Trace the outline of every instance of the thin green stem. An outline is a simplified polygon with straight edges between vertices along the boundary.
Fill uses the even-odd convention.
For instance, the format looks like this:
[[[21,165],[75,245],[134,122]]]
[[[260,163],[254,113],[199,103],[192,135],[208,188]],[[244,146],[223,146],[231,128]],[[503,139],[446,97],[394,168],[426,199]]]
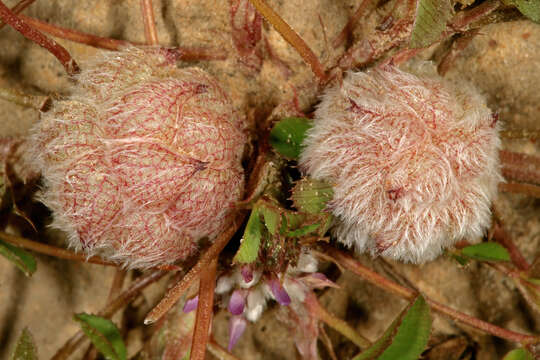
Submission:
[[[367,348],[372,344],[369,340],[361,335],[345,321],[336,317],[330,313],[320,304],[315,295],[310,291],[306,296],[305,303],[312,314],[332,328],[350,340],[361,349]]]

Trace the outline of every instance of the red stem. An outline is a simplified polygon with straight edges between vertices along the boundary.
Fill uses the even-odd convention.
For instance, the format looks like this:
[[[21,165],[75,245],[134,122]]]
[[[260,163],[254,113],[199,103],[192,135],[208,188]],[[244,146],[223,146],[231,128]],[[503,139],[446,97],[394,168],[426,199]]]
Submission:
[[[78,254],[71,251],[48,245],[37,242],[3,232],[0,232],[0,239],[19,247],[23,248],[43,254],[69,260],[72,260],[110,266],[118,266],[118,264],[105,261],[100,258],[95,256],[91,257],[87,257],[82,254]]]
[[[200,277],[199,296],[196,317],[195,326],[192,339],[192,343],[190,355],[190,360],[204,360],[206,352],[206,349],[209,338],[209,332],[213,316],[213,311],[214,291],[216,284],[217,258],[215,258],[209,263],[207,268],[202,272]]]
[[[540,157],[534,155],[530,155],[503,150],[499,152],[500,159],[502,166],[502,172],[505,177],[511,179],[522,182],[527,182],[540,184]]]
[[[351,256],[328,245],[320,245],[324,253],[332,258],[334,262],[361,277],[376,286],[397,295],[410,301],[418,294],[414,291],[404,287],[382,276],[361,264]],[[472,327],[495,336],[511,341],[523,344],[538,343],[540,339],[536,336],[519,333],[502,328],[461,312],[435,301],[425,296],[426,301],[430,305],[432,309],[450,318],[461,322]]]
[[[200,275],[203,270],[210,264],[212,260],[216,259],[231,238],[239,228],[243,221],[246,215],[246,211],[242,211],[235,220],[215,241],[201,257],[197,264],[170,290],[167,293],[159,303],[153,308],[144,321],[146,325],[153,323],[160,319],[180,298],[191,285]]]
[[[530,184],[516,183],[500,183],[498,186],[499,191],[512,193],[523,194],[531,197],[540,198],[540,186]]]
[[[346,39],[349,34],[353,31],[362,15],[365,15],[364,11],[368,4],[374,0],[363,0],[355,12],[346,25],[336,38],[333,40],[332,45],[335,48],[339,47]]]
[[[11,8],[11,10],[14,14],[18,14],[24,10],[34,2],[36,1],[34,0],[21,0],[21,1]],[[0,22],[0,29],[4,27],[7,24],[4,22]]]
[[[80,71],[78,66],[67,50],[52,39],[47,37],[39,31],[29,25],[15,14],[0,0],[0,19],[11,26],[18,31],[24,36],[38,45],[46,49],[58,59],[64,67],[66,71],[69,75],[74,75]]]
[[[495,224],[494,229],[493,235],[493,239],[497,241],[507,249],[510,255],[512,262],[519,270],[528,271],[530,267],[530,265],[515,245],[511,239],[509,235],[500,224]]]
[[[140,0],[142,13],[145,31],[145,35],[146,41],[148,45],[158,45],[159,43],[156,26],[155,25],[154,10],[153,12],[152,0]]]

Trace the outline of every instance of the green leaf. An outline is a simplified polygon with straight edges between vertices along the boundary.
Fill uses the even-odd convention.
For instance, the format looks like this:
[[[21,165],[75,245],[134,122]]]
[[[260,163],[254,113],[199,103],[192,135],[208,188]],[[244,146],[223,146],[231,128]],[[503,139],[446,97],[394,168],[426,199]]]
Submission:
[[[270,133],[270,143],[279,154],[291,159],[297,159],[302,151],[304,138],[305,139],[307,130],[312,127],[312,121],[308,119],[304,118],[291,117],[283,119],[276,123]]]
[[[15,350],[10,360],[36,360],[38,359],[36,346],[32,336],[30,332],[27,328],[24,328],[17,342]]]
[[[466,248],[461,249],[461,254],[477,260],[488,261],[510,261],[510,256],[507,250],[501,245],[497,243],[493,242],[484,242],[478,244],[465,247]]]
[[[281,215],[278,210],[264,204],[260,208],[260,213],[262,214],[265,224],[266,228],[267,228],[271,235],[275,235],[278,231],[278,227],[280,224],[281,219]]]
[[[504,356],[503,360],[534,360],[534,359],[532,354],[526,350],[522,348],[518,349],[515,349],[511,351]]]
[[[29,253],[15,246],[0,239],[0,254],[2,255],[14,264],[27,276],[31,276],[36,270],[37,266],[35,258]]]
[[[390,326],[380,338],[367,349],[353,359],[356,360],[365,360],[369,359],[388,360],[400,359],[401,360],[417,360],[425,349],[431,332],[431,319],[429,307],[425,300],[422,296],[418,296],[412,304],[400,314],[400,315]]]
[[[531,20],[537,23],[540,23],[540,1],[536,0],[502,0],[507,5],[512,5],[516,7],[522,14]]]
[[[536,278],[528,278],[525,280],[535,285],[540,285],[540,279]]]
[[[260,220],[260,214],[259,207],[255,206],[252,211],[248,220],[240,246],[232,261],[238,263],[253,263],[257,258],[262,236],[262,224]]]
[[[74,315],[74,319],[79,322],[84,332],[89,338],[98,351],[102,353],[107,360],[126,360],[127,356],[127,351],[119,330],[113,322],[107,319],[97,316],[84,313]]]
[[[416,15],[410,41],[410,48],[421,48],[426,47],[439,40],[446,27],[448,21],[454,14],[452,5],[450,0],[418,0]]]
[[[305,236],[314,232],[321,226],[319,223],[315,223],[317,224],[313,224],[307,225],[295,230],[287,232],[287,236],[290,237],[300,237]]]
[[[292,191],[292,200],[296,208],[300,211],[312,214],[318,214],[326,208],[327,204],[333,197],[333,188],[325,182],[320,180],[316,180],[307,178],[304,178],[298,181]]]
[[[302,213],[292,212],[293,211],[288,211],[282,214],[282,225],[280,231],[280,235],[287,235],[291,231],[298,229],[306,219],[306,215]]]

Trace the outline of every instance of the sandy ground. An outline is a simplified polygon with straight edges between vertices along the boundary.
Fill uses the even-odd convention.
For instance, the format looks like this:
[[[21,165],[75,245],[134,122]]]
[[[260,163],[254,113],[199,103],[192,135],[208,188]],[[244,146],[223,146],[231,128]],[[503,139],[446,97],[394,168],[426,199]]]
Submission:
[[[160,43],[169,46],[207,47],[228,53],[228,59],[195,63],[216,76],[230,94],[237,110],[260,124],[278,104],[290,102],[296,91],[301,110],[311,111],[318,94],[311,71],[276,32],[265,24],[262,32],[272,50],[265,49],[260,71],[254,71],[238,59],[232,38],[228,2],[209,0],[153,0]],[[71,318],[75,312],[95,312],[105,303],[114,272],[112,268],[68,262],[38,255],[38,270],[32,278],[26,278],[7,261],[0,259],[0,358],[7,358],[22,328],[27,326],[35,336],[41,359],[48,359],[79,327]],[[471,81],[485,94],[492,109],[499,112],[502,123],[508,129],[538,129],[540,108],[540,26],[523,20],[485,26],[462,53],[450,71]],[[511,281],[487,267],[477,264],[462,268],[446,257],[422,266],[393,263],[389,266],[361,256],[360,260],[379,271],[404,277],[430,297],[467,313],[514,330],[539,333],[540,315],[526,304]],[[42,1],[37,0],[25,14],[62,26],[102,36],[144,42],[144,33],[138,0]],[[28,41],[8,27],[0,29],[0,86],[18,89],[28,93],[58,96],[69,94],[70,81],[61,65],[46,51]],[[342,289],[331,289],[322,295],[321,302],[337,315],[346,319],[369,339],[376,339],[406,304],[402,301],[348,274],[335,275]],[[353,11],[356,1],[310,0],[275,0],[268,1],[305,40],[322,60],[327,60],[343,49],[330,50],[324,34],[331,40],[340,31]],[[259,322],[250,326],[234,351],[241,359],[292,359],[296,357],[294,345],[276,316],[277,308],[270,308]],[[539,201],[524,196],[501,194],[496,204],[502,213],[507,229],[528,260],[532,261],[540,248]],[[457,354],[461,348],[474,353],[477,359],[498,359],[512,345],[474,331],[436,315],[431,345],[447,346],[445,353]],[[31,124],[39,120],[39,112],[0,100],[0,136],[24,136]],[[80,63],[94,55],[96,50],[87,46],[59,40]],[[228,314],[219,312],[214,323],[214,333],[218,342],[225,345],[227,341]],[[523,139],[504,142],[504,148],[533,154],[538,152],[538,144]],[[356,350],[330,329],[329,334],[341,359],[351,356]],[[356,37],[365,36],[383,15],[374,12],[355,33]],[[159,298],[163,283],[147,292],[141,301],[146,309]],[[47,239],[61,244],[63,234],[49,232]],[[140,331],[133,335],[132,352],[140,348]],[[430,356],[434,359],[453,359],[458,357],[438,357],[436,347]],[[11,7],[17,1],[3,1]]]

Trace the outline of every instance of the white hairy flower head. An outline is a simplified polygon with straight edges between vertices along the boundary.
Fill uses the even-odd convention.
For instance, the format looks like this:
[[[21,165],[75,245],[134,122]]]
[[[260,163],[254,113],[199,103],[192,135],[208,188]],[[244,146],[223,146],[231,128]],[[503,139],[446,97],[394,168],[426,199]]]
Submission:
[[[119,52],[103,52],[84,67],[82,73],[78,75],[71,96],[55,105],[32,130],[32,163],[42,173],[44,184],[41,200],[53,211],[53,226],[66,232],[71,246],[90,255],[97,254],[130,267],[148,267],[184,259],[196,249],[197,241],[204,237],[214,238],[222,228],[234,204],[243,194],[244,180],[241,158],[245,142],[242,122],[234,111],[230,100],[214,78],[199,68],[177,68],[166,51],[151,48],[143,50],[131,47]]]
[[[419,263],[434,259],[445,248],[464,238],[472,240],[482,235],[490,223],[490,206],[501,178],[498,162],[499,137],[497,124],[483,97],[467,83],[456,80],[446,80],[437,75],[429,63],[421,63],[412,70],[415,74],[402,71],[391,65],[384,65],[365,72],[348,73],[340,86],[332,87],[325,93],[315,114],[314,125],[308,132],[305,149],[300,160],[301,168],[313,178],[327,181],[334,186],[334,197],[328,207],[339,219],[334,231],[339,241],[360,251],[410,262]]]

